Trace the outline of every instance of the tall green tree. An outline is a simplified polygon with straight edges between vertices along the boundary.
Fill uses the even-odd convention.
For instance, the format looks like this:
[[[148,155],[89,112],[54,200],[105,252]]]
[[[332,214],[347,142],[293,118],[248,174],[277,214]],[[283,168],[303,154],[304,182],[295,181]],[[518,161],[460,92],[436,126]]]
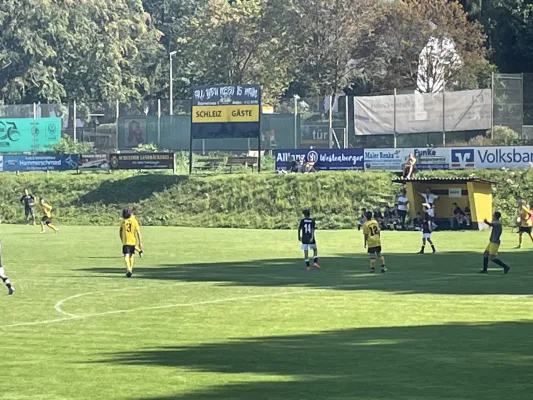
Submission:
[[[49,1],[27,0],[3,0],[0,4],[0,94],[5,102],[34,101],[41,99],[47,99],[59,101],[66,93],[63,86],[57,80],[58,70],[55,60],[57,56],[57,50],[54,46],[54,38],[63,33],[67,28],[66,13],[56,3]]]
[[[70,99],[86,102],[111,102],[117,100],[125,102],[133,99],[140,100],[145,91],[149,91],[149,83],[145,69],[149,64],[153,54],[159,50],[160,31],[149,27],[149,15],[144,11],[140,0],[87,0],[70,2],[68,8],[68,28],[57,40],[58,64],[61,69],[59,77]]]
[[[490,66],[487,60],[487,52],[483,30],[480,23],[469,21],[462,7],[457,1],[435,0],[399,0],[384,8],[373,28],[358,45],[357,51],[360,56],[360,61],[366,66],[368,73],[381,80],[384,87],[389,89],[411,87],[423,92],[434,92],[442,90],[443,85],[450,89],[476,87],[484,84],[476,79],[481,76],[489,77]]]
[[[200,84],[219,83],[237,84],[244,83],[257,83],[261,84],[266,102],[279,96],[289,81],[289,65],[293,57],[291,46],[287,32],[294,28],[282,23],[284,13],[267,0],[236,0],[230,3],[226,0],[210,0],[205,6],[200,8],[190,19],[188,32],[178,39],[178,47],[182,49],[181,55],[188,61],[191,74],[191,82]]]
[[[320,95],[328,95],[336,93],[350,84],[356,76],[361,74],[362,69],[352,61],[356,46],[362,35],[370,30],[381,8],[381,2],[368,0],[293,0],[293,14],[294,19],[291,24],[292,31],[295,35],[295,55],[298,61],[295,76],[300,85],[307,89],[309,94]]]
[[[59,0],[5,0],[0,3],[0,65],[3,69],[0,75],[0,92],[6,101],[55,101],[76,100],[82,103],[125,101],[132,99],[140,99],[149,86],[145,71],[150,55],[158,50],[160,33],[149,26],[149,15],[144,11],[140,0],[79,0],[75,1]]]
[[[491,61],[496,64],[500,72],[511,73],[533,72],[533,51],[530,44],[533,39],[533,1],[529,0],[460,0],[470,18],[481,23],[487,35]]]
[[[173,87],[174,97],[178,99],[186,99],[190,97],[190,79],[195,73],[190,63],[184,55],[180,39],[186,36],[190,30],[190,21],[192,16],[207,3],[207,0],[142,0],[143,6],[146,12],[150,15],[149,26],[161,32],[162,36],[160,40],[161,48],[156,52],[150,53],[150,59],[147,65],[147,75],[150,91],[144,95],[149,98],[168,99],[169,93],[169,52],[178,51],[173,60]]]

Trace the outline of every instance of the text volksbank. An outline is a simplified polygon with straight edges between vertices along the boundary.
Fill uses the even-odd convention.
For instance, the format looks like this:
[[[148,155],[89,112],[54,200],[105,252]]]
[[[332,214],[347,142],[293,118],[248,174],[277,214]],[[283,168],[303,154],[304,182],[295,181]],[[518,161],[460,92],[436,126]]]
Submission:
[[[476,155],[481,164],[500,164],[505,167],[508,164],[519,164],[524,167],[528,166],[530,162],[533,162],[533,147],[528,147],[524,148],[514,148],[510,149],[498,148],[480,150],[476,149]]]

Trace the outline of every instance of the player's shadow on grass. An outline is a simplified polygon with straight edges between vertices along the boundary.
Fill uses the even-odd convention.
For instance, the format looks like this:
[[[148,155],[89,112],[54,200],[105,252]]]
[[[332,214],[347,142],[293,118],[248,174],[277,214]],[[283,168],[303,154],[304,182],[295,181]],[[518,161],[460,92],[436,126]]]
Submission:
[[[97,362],[114,364],[176,368],[176,374],[186,380],[199,372],[216,373],[219,381],[233,383],[215,384],[201,391],[157,397],[147,397],[142,400],[243,400],[258,399],[281,400],[334,399],[390,399],[401,400],[424,399],[492,399],[523,400],[531,397],[533,383],[530,378],[533,365],[533,348],[530,344],[533,328],[532,322],[503,322],[486,324],[460,324],[420,326],[364,328],[288,336],[257,337],[231,340],[227,342],[157,348],[113,354]]]
[[[496,294],[533,295],[533,289],[523,281],[533,277],[533,272],[528,268],[530,255],[526,253],[510,253],[508,259],[518,262],[509,275],[504,275],[501,269],[493,265],[488,275],[477,274],[481,267],[481,255],[477,253],[442,253],[434,255],[394,254],[387,257],[389,272],[380,275],[378,265],[376,274],[368,273],[368,259],[366,255],[360,254],[321,258],[323,269],[306,272],[301,261],[293,259],[280,259],[175,265],[162,265],[151,267],[138,267],[134,269],[135,279],[150,280],[196,282],[215,282],[221,285],[275,287],[291,286],[345,290],[376,290],[400,293],[477,294]],[[113,279],[125,272],[119,268],[96,267],[81,270],[88,272],[107,275]]]
[[[126,204],[135,203],[141,200],[148,198],[157,192],[161,192],[173,185],[188,179],[188,176],[179,176],[156,174],[149,174],[145,175],[138,175],[123,179],[103,181],[98,188],[81,196],[77,202],[87,204],[99,203],[106,204]]]

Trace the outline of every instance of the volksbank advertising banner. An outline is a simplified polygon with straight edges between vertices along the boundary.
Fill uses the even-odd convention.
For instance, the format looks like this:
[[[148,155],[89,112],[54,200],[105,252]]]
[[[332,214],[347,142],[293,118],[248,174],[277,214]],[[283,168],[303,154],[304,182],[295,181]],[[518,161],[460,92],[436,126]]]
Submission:
[[[316,149],[310,150],[306,149],[278,150],[274,150],[275,162],[275,167],[277,171],[286,170],[290,168],[291,162],[296,161],[297,163],[304,162],[313,162],[316,170],[362,170],[364,167],[364,150],[361,148],[351,148],[349,149]]]
[[[528,168],[533,166],[533,146],[512,146],[508,147],[498,146],[491,147],[451,148],[450,152],[451,168],[459,169],[474,168],[483,168],[487,169],[494,168]]]
[[[6,155],[0,156],[0,171],[44,171],[51,170],[55,171],[76,170],[78,166],[79,155],[75,154],[67,154],[65,155]]]
[[[58,143],[61,135],[61,118],[55,117],[48,118],[0,118],[0,153],[13,152],[30,152],[45,151],[50,149],[52,145]]]
[[[403,149],[385,148],[383,149],[364,149],[364,161],[365,169],[370,170],[381,170],[400,171],[404,162]]]
[[[302,149],[274,151],[276,170],[288,169],[292,161],[300,162],[301,160],[315,162],[317,170],[356,170],[360,169],[397,171],[402,169],[404,163],[411,153],[416,159],[415,169],[421,170],[440,169],[470,169],[533,168],[533,146],[495,146],[491,147],[463,147],[407,148],[399,149],[387,148],[381,149],[377,148],[371,149],[314,149],[310,150]]]

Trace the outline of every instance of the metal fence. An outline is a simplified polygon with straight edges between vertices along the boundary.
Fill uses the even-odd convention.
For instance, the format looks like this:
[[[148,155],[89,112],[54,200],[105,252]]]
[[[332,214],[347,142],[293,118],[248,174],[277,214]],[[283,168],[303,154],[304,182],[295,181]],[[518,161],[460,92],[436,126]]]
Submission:
[[[499,125],[508,126],[526,139],[533,141],[533,74],[494,74],[491,89],[484,90],[427,94],[416,94],[411,91],[395,91],[387,96],[300,98],[283,99],[272,105],[264,105],[261,120],[261,140],[263,149],[320,148],[339,148],[354,147],[377,148],[476,145],[475,137],[484,136],[490,139],[491,127]],[[100,151],[124,150],[134,148],[140,144],[152,143],[160,149],[184,151],[189,149],[190,118],[191,102],[187,100],[173,101],[173,114],[168,101],[155,100],[142,102],[99,104],[29,104],[0,106],[0,118],[21,118],[62,117],[62,133],[79,141],[90,142]],[[257,148],[257,142],[248,138],[194,141],[194,151],[205,153],[219,151],[243,152]],[[478,145],[487,145],[486,140],[481,140]]]

